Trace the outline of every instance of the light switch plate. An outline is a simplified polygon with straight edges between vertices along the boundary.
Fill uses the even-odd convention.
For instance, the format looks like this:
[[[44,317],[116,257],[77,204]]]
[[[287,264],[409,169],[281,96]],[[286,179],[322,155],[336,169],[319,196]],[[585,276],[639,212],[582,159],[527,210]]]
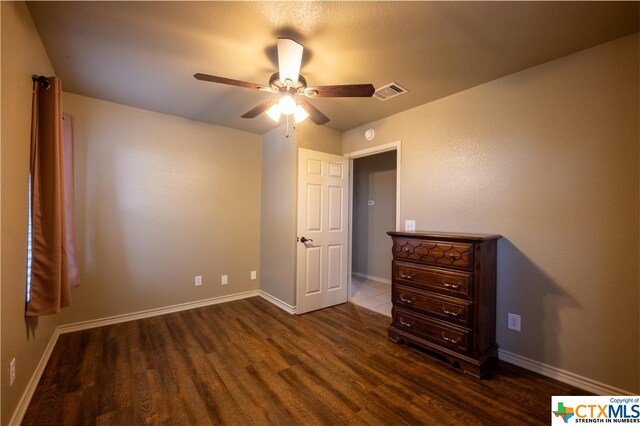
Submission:
[[[508,328],[512,330],[520,332],[521,330],[521,316],[517,314],[509,313],[508,314]]]

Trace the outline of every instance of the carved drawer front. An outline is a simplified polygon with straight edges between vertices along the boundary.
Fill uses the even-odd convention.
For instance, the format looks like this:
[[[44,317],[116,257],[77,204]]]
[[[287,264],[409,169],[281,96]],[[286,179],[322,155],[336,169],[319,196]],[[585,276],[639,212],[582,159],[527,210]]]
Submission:
[[[452,299],[445,296],[439,296],[433,293],[423,291],[413,288],[395,284],[393,294],[393,305],[411,310],[415,310],[428,315],[433,316],[458,325],[467,326],[472,323],[472,302],[468,302],[460,299]]]
[[[472,331],[444,323],[437,320],[397,308],[393,308],[393,320],[394,326],[415,336],[462,353],[468,353],[471,345],[471,332]]]
[[[398,283],[402,283],[453,296],[471,299],[472,295],[472,274],[464,272],[428,267],[406,262],[398,262],[394,261],[393,269],[394,281]]]
[[[452,266],[464,269],[471,270],[473,265],[473,248],[472,244],[413,239],[408,239],[394,238],[393,255],[396,260],[409,260],[421,263],[446,266]]]

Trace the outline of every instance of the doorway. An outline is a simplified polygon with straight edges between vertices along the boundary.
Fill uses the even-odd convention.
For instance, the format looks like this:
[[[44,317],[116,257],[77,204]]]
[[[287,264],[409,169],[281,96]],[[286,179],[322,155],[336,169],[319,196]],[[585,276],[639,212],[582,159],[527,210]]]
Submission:
[[[399,159],[399,142],[373,149],[348,155],[351,159],[350,222],[350,250],[349,301],[355,304],[391,317],[391,241],[386,232],[399,229]]]

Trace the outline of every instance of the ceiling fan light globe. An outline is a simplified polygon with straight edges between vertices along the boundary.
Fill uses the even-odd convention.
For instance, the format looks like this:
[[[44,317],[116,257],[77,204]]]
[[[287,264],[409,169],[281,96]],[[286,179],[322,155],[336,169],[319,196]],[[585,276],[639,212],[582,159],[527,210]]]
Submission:
[[[305,119],[309,117],[309,115],[304,109],[301,105],[298,104],[295,109],[294,114],[295,122],[296,124],[301,122],[305,120]]]
[[[278,104],[280,108],[280,112],[285,115],[290,115],[294,113],[296,109],[297,104],[296,103],[291,96],[287,95],[284,95],[280,100]]]
[[[281,113],[281,108],[279,104],[280,103],[274,103],[266,112],[266,113],[274,122],[278,123],[280,119]]]

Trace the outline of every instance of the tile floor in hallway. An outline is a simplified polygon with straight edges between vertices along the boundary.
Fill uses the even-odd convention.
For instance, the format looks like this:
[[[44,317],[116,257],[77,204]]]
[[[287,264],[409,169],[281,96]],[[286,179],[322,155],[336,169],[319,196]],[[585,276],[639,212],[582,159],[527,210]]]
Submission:
[[[391,318],[391,311],[392,307],[391,298],[391,284],[385,283],[353,275],[352,278],[350,300],[353,304],[378,312]]]

